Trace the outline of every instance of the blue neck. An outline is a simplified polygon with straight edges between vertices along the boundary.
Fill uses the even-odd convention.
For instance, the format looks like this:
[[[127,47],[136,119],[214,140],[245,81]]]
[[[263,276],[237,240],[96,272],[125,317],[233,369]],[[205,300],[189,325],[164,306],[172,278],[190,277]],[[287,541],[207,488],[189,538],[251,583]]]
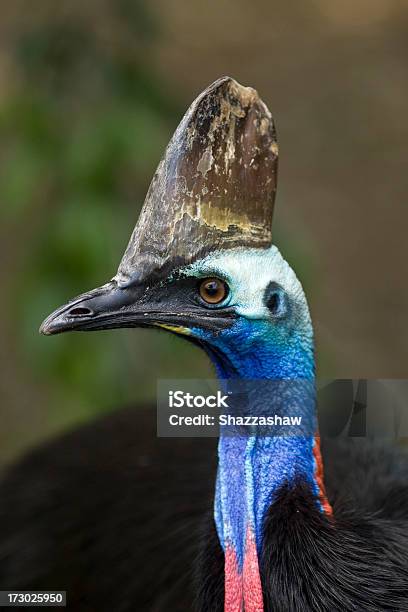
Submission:
[[[269,323],[262,321],[254,321],[250,323],[238,321],[231,330],[227,330],[217,338],[213,338],[210,344],[206,345],[206,349],[216,369],[219,379],[272,380],[288,380],[313,379],[315,375],[313,337],[311,329],[300,332],[283,329],[271,329]]]
[[[296,415],[302,416],[304,428],[299,435],[284,436],[278,435],[260,437],[255,434],[230,436],[221,434],[219,442],[219,461],[215,499],[215,519],[218,533],[223,549],[232,548],[235,552],[239,568],[243,566],[248,528],[254,536],[258,555],[262,546],[263,523],[268,509],[273,502],[277,492],[285,484],[291,485],[300,480],[308,483],[316,494],[317,504],[319,491],[315,480],[316,464],[313,450],[315,441],[313,434],[316,428],[315,413],[313,342],[311,334],[300,334],[272,329],[264,322],[253,321],[246,324],[238,322],[232,331],[212,340],[211,347],[207,349],[221,379],[292,381],[285,383],[284,391],[276,397],[276,385],[262,385],[264,406],[272,406],[274,414],[286,415],[292,399],[296,399]]]

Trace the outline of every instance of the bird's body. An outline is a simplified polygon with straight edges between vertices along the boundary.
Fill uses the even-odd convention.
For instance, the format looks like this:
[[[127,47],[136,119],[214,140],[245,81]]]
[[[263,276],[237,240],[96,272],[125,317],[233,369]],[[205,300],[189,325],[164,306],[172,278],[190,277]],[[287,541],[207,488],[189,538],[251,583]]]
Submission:
[[[155,439],[152,412],[119,414],[35,452],[7,475],[0,488],[0,579],[5,588],[65,589],[76,610],[194,610],[201,612],[307,612],[408,610],[408,498],[406,457],[367,443],[349,442],[326,447],[322,460],[316,410],[316,387],[312,322],[301,282],[271,240],[270,227],[275,194],[278,149],[272,116],[255,91],[225,77],[214,83],[191,106],[172,139],[150,187],[145,204],[116,276],[103,286],[82,295],[52,313],[40,327],[45,336],[71,330],[86,331],[119,327],[160,327],[186,337],[205,350],[214,365],[223,391],[230,391],[230,417],[244,410],[249,417],[279,417],[268,430],[221,425],[217,453],[213,440]],[[281,420],[290,415],[299,419],[290,431]]]
[[[65,589],[68,596],[68,609],[83,612],[184,611],[222,611],[224,598],[223,553],[218,540],[213,519],[214,478],[217,462],[215,439],[180,438],[176,439],[156,438],[155,406],[120,411],[58,439],[30,453],[2,478],[0,489],[0,584],[7,589]],[[403,611],[408,609],[407,551],[408,547],[408,459],[403,452],[358,439],[328,440],[323,446],[327,492],[336,517],[336,525],[332,526],[317,513],[304,490],[283,491],[279,502],[269,510],[265,551],[262,558],[262,570],[268,611]]]

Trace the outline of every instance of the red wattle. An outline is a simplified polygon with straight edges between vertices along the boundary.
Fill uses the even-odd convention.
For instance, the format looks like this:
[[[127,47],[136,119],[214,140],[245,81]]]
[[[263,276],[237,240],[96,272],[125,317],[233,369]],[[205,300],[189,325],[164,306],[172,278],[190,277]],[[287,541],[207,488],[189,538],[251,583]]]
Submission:
[[[317,434],[314,440],[313,453],[315,461],[315,478],[319,491],[319,497],[323,510],[326,515],[330,516],[333,514],[333,510],[327,498],[324,483],[324,473],[323,464],[320,447],[320,438]]]
[[[248,529],[247,533],[242,573],[239,569],[236,553],[232,546],[228,545],[225,552],[225,597],[224,612],[259,612],[264,612],[261,582],[255,539],[251,529]]]
[[[254,534],[250,528],[248,528],[246,540],[245,552],[243,568],[243,595],[245,612],[263,612],[264,608],[263,603],[263,598],[257,551]]]
[[[235,551],[231,545],[227,545],[225,552],[225,591],[224,612],[242,612],[243,597],[242,590],[243,585],[242,582],[242,574],[239,573],[238,562]]]

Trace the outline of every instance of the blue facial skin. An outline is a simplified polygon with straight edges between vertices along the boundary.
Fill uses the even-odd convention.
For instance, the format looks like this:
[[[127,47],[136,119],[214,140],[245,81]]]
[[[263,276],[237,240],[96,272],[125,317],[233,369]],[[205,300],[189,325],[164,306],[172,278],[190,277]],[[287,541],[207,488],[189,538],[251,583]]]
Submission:
[[[231,545],[236,553],[240,572],[242,568],[248,529],[254,534],[258,554],[261,554],[263,523],[267,512],[280,486],[301,480],[309,483],[318,497],[318,491],[314,476],[315,464],[313,453],[315,423],[314,365],[312,330],[307,326],[299,329],[290,318],[277,321],[239,317],[233,326],[216,334],[197,328],[191,329],[192,335],[202,340],[223,384],[232,379],[259,380],[260,391],[263,395],[262,404],[266,409],[263,414],[288,414],[289,405],[296,404],[296,409],[291,413],[302,416],[302,426],[296,435],[257,436],[255,432],[248,435],[229,435],[221,430],[218,452],[219,460],[215,499],[215,519],[218,535],[224,550]],[[263,385],[261,381],[282,381],[269,385]],[[257,396],[256,384],[249,386]]]

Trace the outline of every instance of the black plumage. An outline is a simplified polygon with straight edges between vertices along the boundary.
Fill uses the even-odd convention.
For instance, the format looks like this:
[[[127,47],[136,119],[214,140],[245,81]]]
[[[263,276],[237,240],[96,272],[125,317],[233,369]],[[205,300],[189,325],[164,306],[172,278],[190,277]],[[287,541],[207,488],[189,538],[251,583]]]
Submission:
[[[67,591],[69,609],[81,611],[177,611],[195,610],[213,612],[223,609],[224,570],[223,557],[212,518],[213,484],[216,466],[216,439],[175,439],[155,438],[155,408],[123,410],[64,436],[31,452],[3,475],[0,486],[0,588],[5,589],[63,589]],[[334,508],[334,522],[328,519],[318,511],[307,487],[300,482],[290,489],[283,488],[267,515],[261,565],[266,611],[408,611],[408,487],[406,483],[408,463],[406,455],[398,450],[360,439],[343,440],[328,440],[323,445],[328,496]]]

